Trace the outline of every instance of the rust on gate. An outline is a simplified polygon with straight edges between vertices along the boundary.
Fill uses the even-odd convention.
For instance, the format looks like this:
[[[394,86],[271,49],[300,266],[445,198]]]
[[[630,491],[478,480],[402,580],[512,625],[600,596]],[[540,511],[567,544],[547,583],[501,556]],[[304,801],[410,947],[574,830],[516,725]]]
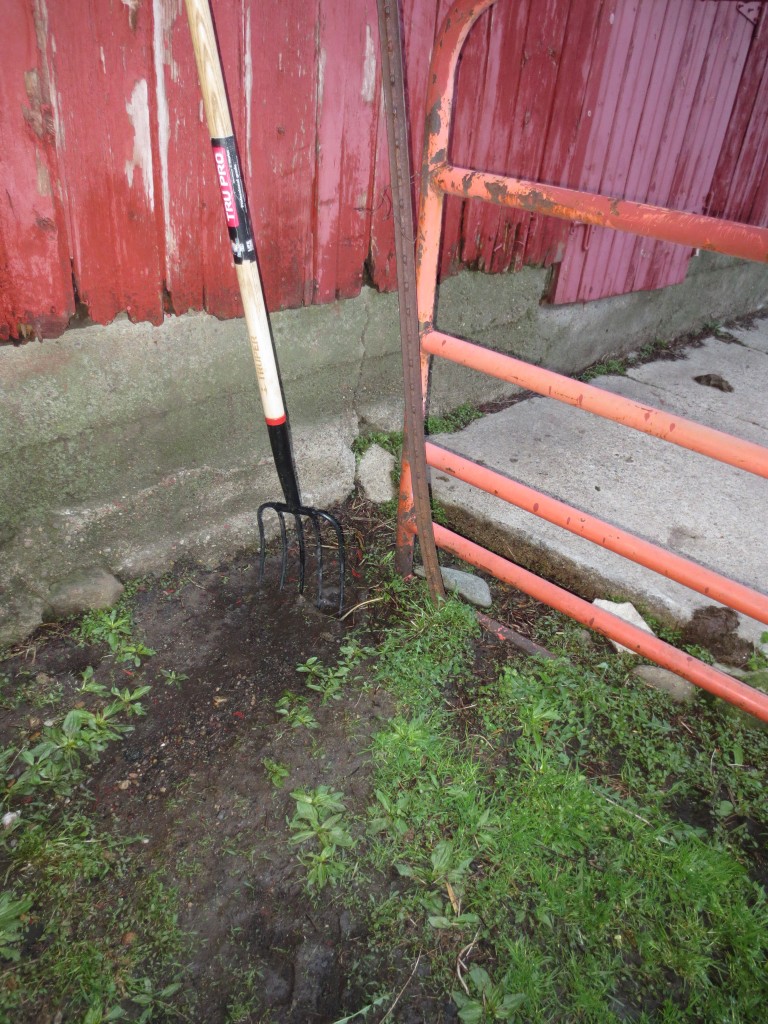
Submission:
[[[426,122],[416,249],[417,267],[418,344],[425,413],[431,356],[444,358],[760,476],[768,478],[768,449],[759,445],[605,391],[435,329],[434,324],[444,196],[455,195],[513,207],[524,211],[594,225],[768,263],[768,229],[452,165],[448,158],[457,63],[463,45],[474,22],[498,0],[459,0],[448,11],[433,51],[426,105]],[[427,465],[484,490],[767,625],[768,597],[761,593],[430,442],[422,442]],[[431,522],[436,547],[452,553],[763,720],[768,721],[768,696],[440,525]],[[409,456],[404,452],[398,513],[397,566],[405,574],[411,572],[417,529]]]

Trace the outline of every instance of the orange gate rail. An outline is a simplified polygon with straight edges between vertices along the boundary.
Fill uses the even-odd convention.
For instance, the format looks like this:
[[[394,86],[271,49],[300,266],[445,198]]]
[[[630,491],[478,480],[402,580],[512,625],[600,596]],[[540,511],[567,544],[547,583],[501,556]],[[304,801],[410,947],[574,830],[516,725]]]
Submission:
[[[478,17],[498,0],[459,0],[448,12],[433,50],[426,106],[426,127],[417,236],[417,295],[422,393],[426,397],[430,356],[439,356],[763,477],[768,477],[768,449],[750,442],[618,396],[435,329],[434,322],[444,197],[448,194],[514,207],[524,211],[592,224],[768,263],[768,229],[608,197],[451,165],[448,155],[457,63],[468,32]],[[486,491],[768,625],[768,596],[436,445],[426,441],[424,451],[427,465]],[[435,544],[735,705],[768,722],[768,696],[438,524],[430,521]],[[397,564],[401,571],[410,572],[417,533],[411,463],[404,452],[398,517]]]

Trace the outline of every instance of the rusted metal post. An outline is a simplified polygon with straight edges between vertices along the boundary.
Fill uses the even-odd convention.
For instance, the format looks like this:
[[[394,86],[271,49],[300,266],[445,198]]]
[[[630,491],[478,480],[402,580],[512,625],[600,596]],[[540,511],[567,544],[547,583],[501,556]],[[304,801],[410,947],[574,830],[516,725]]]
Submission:
[[[412,573],[414,540],[418,532],[423,565],[431,596],[435,602],[445,594],[433,535],[424,442],[424,417],[426,382],[420,357],[415,287],[413,216],[410,167],[399,8],[398,0],[378,0],[380,43],[382,58],[382,81],[384,92],[395,227],[395,243],[398,277],[398,290],[404,385],[404,435],[400,493],[400,510],[396,543],[396,567],[403,576]]]

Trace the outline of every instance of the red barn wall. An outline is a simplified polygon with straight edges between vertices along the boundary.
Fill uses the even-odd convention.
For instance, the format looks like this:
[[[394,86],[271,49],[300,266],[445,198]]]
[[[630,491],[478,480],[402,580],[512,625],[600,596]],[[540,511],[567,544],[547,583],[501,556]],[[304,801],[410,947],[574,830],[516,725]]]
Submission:
[[[204,309],[222,318],[240,315],[240,304],[224,231],[182,0],[5,0],[7,45],[0,66],[0,157],[4,187],[0,192],[0,337],[56,336],[77,309],[103,324],[125,310],[132,319],[160,323],[165,312]],[[764,11],[756,28],[730,0],[500,0],[471,33],[461,66],[453,154],[458,161],[498,171],[765,224],[768,208],[765,159],[768,104],[768,28]],[[384,290],[395,286],[391,208],[381,99],[375,0],[285,0],[268,6],[243,0],[214,0],[213,7],[250,198],[268,304],[273,310],[355,296],[366,280]],[[551,298],[562,303],[664,285],[684,277],[690,251],[452,199],[448,204],[443,273],[469,266],[499,272],[529,264],[557,267]],[[449,0],[403,0],[412,148],[419,155],[424,116],[421,104],[431,46]]]

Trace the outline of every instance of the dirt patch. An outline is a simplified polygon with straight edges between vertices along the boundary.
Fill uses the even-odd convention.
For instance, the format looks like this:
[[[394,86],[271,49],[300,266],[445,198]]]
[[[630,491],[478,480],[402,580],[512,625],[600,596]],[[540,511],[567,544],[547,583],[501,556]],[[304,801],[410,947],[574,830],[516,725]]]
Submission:
[[[50,638],[41,633],[2,666],[12,685],[53,682],[72,692],[88,665],[97,680],[120,686],[150,685],[146,714],[122,742],[110,744],[86,784],[92,796],[88,812],[122,834],[144,836],[140,851],[148,871],[167,866],[169,881],[179,889],[182,928],[193,936],[193,950],[186,981],[191,990],[194,1019],[210,1022],[268,1019],[277,1023],[337,1019],[348,988],[349,963],[361,938],[359,924],[328,895],[311,904],[306,895],[306,869],[298,862],[286,822],[296,808],[289,792],[324,785],[343,791],[350,813],[361,812],[369,801],[368,739],[391,709],[386,694],[368,691],[363,701],[355,687],[323,704],[295,668],[312,656],[333,665],[352,623],[324,615],[291,584],[281,593],[275,586],[259,586],[255,560],[243,558],[213,571],[188,565],[162,580],[140,584],[133,601],[135,635],[157,653],[139,668],[115,665],[108,648],[83,647],[65,631]],[[41,726],[40,712],[28,701],[1,716],[0,736],[5,744]],[[317,728],[293,727],[275,711],[278,700],[288,692],[308,695]],[[281,766],[282,786],[275,786],[264,763]]]

